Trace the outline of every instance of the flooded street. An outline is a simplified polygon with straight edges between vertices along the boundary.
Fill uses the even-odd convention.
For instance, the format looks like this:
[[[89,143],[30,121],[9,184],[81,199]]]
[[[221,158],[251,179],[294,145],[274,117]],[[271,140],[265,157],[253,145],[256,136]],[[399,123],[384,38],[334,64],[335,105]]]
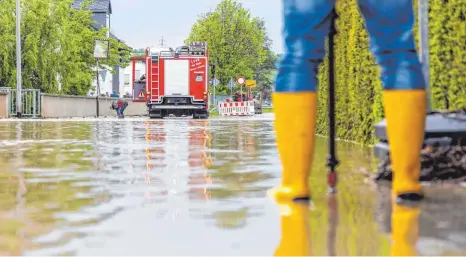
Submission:
[[[0,121],[0,255],[272,255],[276,253],[310,255],[398,255],[411,251],[421,255],[466,255],[466,189],[461,187],[438,186],[427,189],[427,199],[420,207],[408,210],[391,207],[387,186],[374,186],[364,174],[376,169],[377,161],[372,158],[372,149],[341,142],[338,147],[340,182],[335,200],[326,194],[325,158],[327,154],[326,138],[318,138],[311,181],[313,201],[309,210],[295,205],[287,207],[292,210],[291,216],[279,216],[284,209],[265,197],[267,189],[280,183],[281,172],[273,128],[273,115],[265,114],[257,117],[235,118],[212,118],[208,120],[177,119],[149,120],[145,118],[29,121]],[[392,247],[390,231],[399,239]],[[409,228],[408,236],[402,231]],[[395,219],[391,222],[392,211]]]

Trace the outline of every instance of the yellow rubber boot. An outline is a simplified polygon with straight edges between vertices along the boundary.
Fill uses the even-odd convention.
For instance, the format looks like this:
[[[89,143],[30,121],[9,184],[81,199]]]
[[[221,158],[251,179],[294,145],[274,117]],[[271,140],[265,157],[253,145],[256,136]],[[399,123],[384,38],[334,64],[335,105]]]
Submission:
[[[299,93],[274,93],[273,100],[275,116],[275,126],[278,150],[280,155],[282,166],[282,179],[281,186],[273,189],[269,190],[268,195],[274,198],[279,202],[297,199],[309,199],[309,185],[308,180],[312,163],[315,137],[315,129],[317,106],[317,94],[314,92],[303,92]]]
[[[281,206],[282,211],[281,216],[281,238],[280,243],[275,252],[275,256],[311,256],[311,248],[309,228],[309,209],[307,204],[289,202],[291,203]]]
[[[393,171],[393,179],[392,190],[396,197],[400,197],[412,194],[422,196],[422,188],[419,181],[421,164],[421,150],[424,139],[425,123],[427,110],[426,91],[422,90],[385,90],[383,97],[387,127],[387,132],[390,149],[390,154]]]
[[[390,252],[392,256],[417,256],[418,254],[416,247],[416,245],[419,235],[419,217],[422,210],[418,207],[413,207],[413,208],[401,206],[393,203],[392,216],[392,244]]]

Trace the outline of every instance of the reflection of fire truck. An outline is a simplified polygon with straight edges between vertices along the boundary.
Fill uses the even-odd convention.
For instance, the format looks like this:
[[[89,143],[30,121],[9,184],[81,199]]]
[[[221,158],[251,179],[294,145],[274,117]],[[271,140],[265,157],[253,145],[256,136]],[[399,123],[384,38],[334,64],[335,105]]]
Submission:
[[[210,193],[208,187],[212,182],[208,170],[212,163],[212,155],[209,150],[212,146],[212,137],[207,127],[209,121],[193,121],[188,121],[189,127],[186,132],[186,127],[181,126],[176,122],[148,121],[146,124],[146,133],[145,138],[149,146],[145,151],[147,172],[145,179],[150,183],[157,180],[162,184],[157,187],[168,191],[185,192],[187,187],[189,189],[188,194],[189,199],[210,199]],[[172,144],[174,139],[177,144]]]
[[[134,100],[145,99],[148,107],[148,113],[150,118],[162,118],[173,115],[178,117],[183,116],[193,116],[193,118],[208,118],[208,54],[206,42],[193,42],[188,47],[184,46],[176,49],[168,48],[157,49],[153,48],[146,49],[145,63],[146,65],[146,73],[141,80],[135,81],[133,85],[140,87],[134,93]]]

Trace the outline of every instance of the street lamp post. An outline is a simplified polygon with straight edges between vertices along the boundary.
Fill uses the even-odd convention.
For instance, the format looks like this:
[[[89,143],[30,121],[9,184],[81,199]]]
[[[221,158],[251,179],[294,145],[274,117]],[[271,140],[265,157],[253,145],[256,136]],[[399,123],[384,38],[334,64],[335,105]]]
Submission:
[[[96,117],[98,117],[100,116],[99,109],[100,101],[99,103],[100,91],[100,86],[99,69],[99,62],[97,58],[96,60]]]
[[[95,42],[94,53],[94,57],[96,60],[96,85],[97,83],[96,92],[96,117],[99,117],[100,113],[99,112],[99,99],[100,89],[99,68],[99,59],[104,59],[108,58],[110,45],[108,39],[96,39]]]
[[[21,15],[20,0],[16,0],[16,53],[17,75],[16,73],[17,81],[16,103],[17,118],[21,118],[22,116],[22,91],[21,93],[22,85],[21,60],[21,36],[20,31],[21,19]]]

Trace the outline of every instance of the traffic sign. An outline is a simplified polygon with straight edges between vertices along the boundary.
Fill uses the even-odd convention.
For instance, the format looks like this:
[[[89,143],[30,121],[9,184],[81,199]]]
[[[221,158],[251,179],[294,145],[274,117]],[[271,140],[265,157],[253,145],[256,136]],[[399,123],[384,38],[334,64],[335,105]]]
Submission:
[[[238,84],[243,85],[245,82],[246,81],[244,77],[240,76],[241,77],[238,77],[236,81],[237,81]]]
[[[144,90],[145,89],[141,89],[137,96],[137,98],[146,98],[146,94]]]
[[[221,82],[216,78],[215,77],[212,81],[212,85],[215,87]]]
[[[234,81],[233,79],[230,79],[229,83],[229,87],[232,88],[235,86]]]
[[[255,87],[256,85],[256,80],[246,80],[245,85],[247,87]]]

